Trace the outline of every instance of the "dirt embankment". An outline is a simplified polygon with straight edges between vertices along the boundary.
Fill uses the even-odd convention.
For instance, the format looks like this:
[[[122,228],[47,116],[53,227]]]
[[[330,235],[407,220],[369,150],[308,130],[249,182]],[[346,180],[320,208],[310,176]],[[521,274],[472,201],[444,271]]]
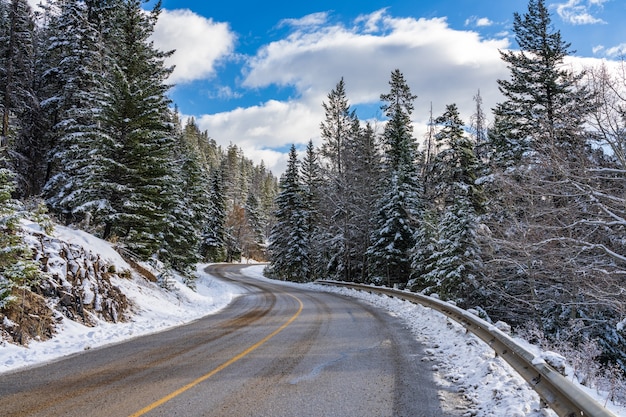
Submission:
[[[114,322],[125,320],[129,309],[129,303],[125,295],[111,282],[111,278],[116,277],[126,278],[130,276],[129,271],[117,271],[97,254],[81,246],[73,244],[39,233],[32,233],[26,237],[33,250],[34,260],[38,262],[43,276],[40,282],[28,288],[15,288],[13,292],[15,299],[9,306],[0,312],[0,339],[14,343],[27,344],[30,339],[46,340],[55,333],[55,324],[64,317],[90,326],[94,324],[96,319]]]

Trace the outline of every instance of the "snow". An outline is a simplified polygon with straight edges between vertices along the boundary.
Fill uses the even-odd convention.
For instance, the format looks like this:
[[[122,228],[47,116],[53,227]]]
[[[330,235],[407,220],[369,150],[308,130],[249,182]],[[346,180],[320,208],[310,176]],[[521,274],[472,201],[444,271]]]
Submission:
[[[463,394],[467,400],[463,416],[482,417],[557,417],[551,409],[541,409],[539,396],[507,362],[495,355],[492,349],[462,326],[438,312],[427,307],[396,299],[366,292],[317,284],[298,284],[284,283],[284,285],[305,286],[313,290],[331,292],[361,299],[388,312],[403,321],[414,335],[416,340],[424,346],[424,356],[420,359],[425,362],[431,362],[435,380],[440,389],[440,395],[444,408],[451,391]],[[518,343],[535,354],[535,360],[565,366],[565,358],[554,352],[543,352],[538,348],[519,338],[512,338]],[[606,393],[601,393],[576,384],[603,406],[606,401]],[[243,269],[246,275],[263,280],[263,266]],[[606,408],[619,417],[626,417],[626,407],[609,403]],[[493,326],[494,331],[509,331],[507,324],[500,322]],[[572,368],[566,367],[566,373],[570,380],[574,381]],[[453,413],[457,414],[460,406],[455,402]]]
[[[424,356],[418,359],[430,364],[444,406],[454,403],[455,415],[461,410],[464,416],[491,417],[501,416],[552,417],[557,415],[551,411],[541,408],[538,396],[512,368],[485,344],[459,324],[429,308],[396,299],[358,291],[315,284],[284,284],[331,292],[358,298],[385,310],[402,321],[424,347]],[[114,284],[120,287],[134,305],[132,321],[114,324],[100,320],[93,328],[65,319],[60,323],[58,332],[54,338],[45,342],[32,341],[27,348],[7,343],[0,344],[0,374],[26,366],[40,364],[77,352],[121,341],[184,324],[206,315],[217,313],[240,294],[240,290],[203,272],[205,265],[197,266],[196,292],[190,290],[179,277],[175,277],[172,290],[166,291],[154,284],[139,278],[116,280]],[[122,269],[127,269],[128,265],[107,243],[80,231],[57,226],[54,235],[66,241],[87,247]],[[535,347],[523,345],[530,350],[535,349],[535,362],[556,362],[565,366],[565,359],[556,353],[542,352]],[[252,264],[242,270],[249,277],[265,280],[262,274],[264,265]],[[618,416],[626,416],[626,408],[609,404],[609,409]],[[460,392],[466,401],[461,407],[457,401],[445,401]],[[592,390],[585,390],[588,394],[594,396],[602,405],[607,398]],[[504,324],[496,324],[500,330],[508,330]]]
[[[132,321],[115,323],[98,320],[94,327],[88,327],[64,317],[58,326],[56,336],[46,341],[31,341],[28,348],[0,341],[0,373],[17,369],[26,366],[40,364],[74,353],[162,330],[189,322],[206,315],[216,313],[230,303],[240,292],[239,288],[225,283],[203,272],[205,265],[198,264],[197,270],[196,291],[192,290],[184,284],[181,277],[175,277],[171,290],[165,291],[156,284],[137,277],[130,279],[111,277],[112,284],[119,287],[133,305]],[[82,231],[56,225],[54,231],[54,237],[72,244],[83,246],[115,266],[117,270],[128,270],[130,265],[112,248],[111,244]],[[36,223],[22,221],[23,226],[38,232],[42,231]],[[59,272],[64,271],[65,265],[59,265]]]
[[[54,338],[43,342],[32,341],[27,348],[7,343],[0,344],[0,373],[31,365],[41,364],[70,354],[97,347],[119,342],[142,335],[156,332],[192,321],[208,314],[214,314],[226,306],[239,294],[238,289],[208,275],[202,271],[205,265],[199,265],[197,269],[196,293],[190,289],[177,278],[172,289],[168,293],[155,284],[140,278],[128,279],[116,279],[114,284],[118,286],[134,304],[135,314],[130,322],[112,323],[99,320],[95,327],[89,327],[65,318],[61,322]]]

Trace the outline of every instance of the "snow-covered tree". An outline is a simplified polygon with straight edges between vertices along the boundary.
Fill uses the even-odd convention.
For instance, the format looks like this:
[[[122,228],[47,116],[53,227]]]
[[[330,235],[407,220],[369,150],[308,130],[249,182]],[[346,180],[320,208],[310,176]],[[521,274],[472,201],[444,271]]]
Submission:
[[[32,12],[27,0],[0,0],[0,9],[0,146],[9,157],[6,162],[16,174],[16,193],[21,196],[30,196],[38,193],[42,185],[42,171],[45,171],[45,150],[39,140],[40,109],[38,99],[35,92],[37,48],[36,43],[36,29]]]
[[[419,273],[414,280],[413,285],[419,288],[438,293],[443,297],[463,301],[472,296],[478,289],[477,279],[482,273],[481,251],[475,234],[480,221],[478,214],[484,210],[484,194],[481,186],[476,183],[480,167],[478,159],[475,154],[474,145],[466,133],[456,105],[447,105],[445,112],[434,120],[440,128],[435,136],[439,150],[433,162],[434,184],[436,200],[434,208],[438,213],[438,220],[423,216],[417,235],[413,263]]]
[[[257,260],[264,260],[265,256],[264,252],[265,240],[263,215],[261,212],[258,197],[253,193],[249,193],[244,206],[246,225],[248,231],[246,240],[243,246],[244,251],[243,255],[249,258]]]
[[[111,82],[110,97],[103,110],[104,120],[115,147],[109,172],[107,188],[111,209],[105,220],[104,238],[118,235],[130,250],[145,258],[155,254],[160,246],[167,219],[167,207],[173,207],[172,201],[175,197],[172,187],[174,175],[174,154],[175,136],[172,126],[173,117],[168,107],[169,103],[166,93],[169,87],[165,82],[172,69],[164,67],[164,59],[172,53],[157,51],[149,40],[161,9],[158,4],[151,13],[145,13],[141,8],[141,2],[137,0],[124,0],[116,9],[113,26],[118,43],[113,55],[115,64],[111,70]]]
[[[175,155],[177,169],[172,180],[174,198],[169,200],[174,204],[170,207],[163,207],[169,215],[164,233],[164,244],[158,255],[162,260],[178,271],[185,272],[188,279],[192,279],[195,265],[200,259],[200,247],[203,231],[205,227],[206,216],[210,209],[208,186],[210,181],[209,177],[203,166],[199,152],[181,131]]]
[[[226,200],[223,189],[223,183],[221,170],[217,169],[212,173],[209,195],[210,206],[209,210],[206,214],[205,227],[202,237],[201,253],[205,261],[216,262],[222,262],[226,260],[226,239],[227,239],[225,226],[226,218]]]
[[[381,191],[380,187],[381,175],[381,157],[378,144],[378,139],[371,125],[367,123],[361,128],[359,121],[355,119],[352,138],[346,145],[347,156],[345,160],[345,167],[347,180],[347,207],[350,214],[347,219],[346,254],[346,265],[344,278],[353,281],[366,281],[369,271],[369,258],[366,252],[371,243],[370,239],[374,226],[377,200]]]
[[[349,243],[351,210],[350,197],[350,191],[352,176],[346,169],[346,162],[349,157],[347,150],[349,143],[353,141],[358,133],[358,120],[347,99],[343,77],[328,95],[326,102],[322,103],[325,114],[324,120],[320,125],[322,141],[320,149],[320,164],[323,169],[323,190],[321,194],[320,217],[323,221],[319,231],[322,235],[321,239],[326,247],[325,254],[320,260],[325,264],[322,269],[331,275],[341,279],[347,279],[350,274],[351,262]]]
[[[39,270],[32,260],[32,252],[23,241],[20,234],[19,225],[18,202],[10,196],[15,188],[13,179],[14,174],[6,168],[0,168],[0,246],[3,250],[0,250],[0,309],[4,308],[15,298],[12,293],[14,287],[27,287],[35,283],[39,276]]]
[[[323,233],[326,223],[322,224],[322,206],[324,199],[325,186],[322,171],[319,162],[318,153],[315,148],[312,141],[309,141],[304,155],[302,160],[301,171],[302,195],[307,234],[310,238],[309,253],[309,259],[311,263],[311,273],[313,277],[319,277],[326,272],[326,259],[324,255],[326,250]]]
[[[44,73],[46,88],[42,90],[44,94],[42,107],[51,122],[47,132],[48,139],[52,146],[49,167],[50,176],[44,188],[48,206],[67,223],[75,223],[86,218],[88,224],[93,219],[96,226],[111,208],[102,184],[106,181],[107,161],[111,158],[113,144],[101,122],[100,111],[105,104],[107,92],[104,71],[108,60],[102,38],[95,25],[89,21],[87,5],[82,2],[59,2],[57,12],[51,15],[46,30],[47,36],[44,45],[44,60],[48,68]]]
[[[513,31],[520,50],[501,51],[501,57],[508,65],[510,72],[510,79],[498,80],[500,91],[506,99],[497,105],[494,111],[496,118],[496,135],[491,135],[496,153],[507,154],[507,159],[519,160],[525,152],[531,150],[541,153],[551,153],[553,147],[580,147],[579,131],[585,119],[585,114],[591,110],[589,93],[578,83],[584,74],[575,74],[564,67],[564,59],[570,52],[570,44],[562,40],[560,31],[553,29],[550,13],[544,0],[529,0],[527,14],[514,13]]]
[[[386,283],[407,283],[411,273],[410,253],[415,243],[414,239],[415,227],[422,204],[420,200],[419,183],[417,175],[417,143],[412,134],[411,115],[415,98],[400,71],[396,70],[391,73],[390,93],[381,95],[381,99],[384,103],[382,109],[388,118],[382,135],[383,157],[383,177],[380,197],[377,203],[377,210],[374,221],[375,225],[371,235],[371,244],[367,252],[372,262],[372,271],[371,280]]]
[[[280,179],[280,192],[277,197],[276,202],[277,209],[275,213],[276,222],[272,229],[268,251],[271,263],[268,271],[269,275],[283,280],[296,281],[309,281],[311,276],[309,254],[308,248],[310,243],[307,234],[307,228],[300,173],[300,164],[298,160],[295,145],[291,145],[286,171]]]

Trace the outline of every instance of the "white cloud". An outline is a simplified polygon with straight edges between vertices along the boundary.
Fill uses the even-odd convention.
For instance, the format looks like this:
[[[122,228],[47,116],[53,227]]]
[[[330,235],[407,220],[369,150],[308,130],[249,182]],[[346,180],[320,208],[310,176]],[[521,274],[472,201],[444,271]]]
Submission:
[[[286,161],[286,152],[277,151],[276,148],[284,148],[292,143],[301,144],[307,142],[316,134],[321,120],[321,111],[316,108],[322,106],[310,106],[305,103],[294,101],[283,102],[274,100],[270,100],[264,104],[211,115],[204,115],[196,118],[197,125],[203,130],[207,130],[212,138],[224,146],[231,142],[236,144],[244,150],[245,155],[257,163],[264,162],[266,167],[278,175],[283,172]]]
[[[470,18],[466,19],[465,24],[465,26],[484,27],[492,26],[495,23],[489,19],[490,18],[484,17],[480,18],[476,16],[471,16]]]
[[[605,21],[592,15],[590,9],[592,6],[601,8],[606,0],[569,0],[565,3],[560,3],[556,5],[557,14],[566,22],[576,25],[595,24],[602,24],[606,23]]]
[[[161,50],[167,51],[175,49],[177,51],[166,61],[166,65],[175,65],[174,71],[168,80],[173,83],[182,83],[209,78],[214,75],[216,63],[228,56],[234,51],[236,37],[226,23],[215,22],[186,9],[184,10],[163,10],[155,27],[153,38],[156,47]]]
[[[323,12],[316,13],[310,14],[298,19],[284,19],[279,23],[279,27],[285,26],[289,26],[302,28],[307,27],[314,27],[322,25],[327,22],[328,14],[329,13]]]
[[[598,54],[605,50],[605,49],[604,45],[597,45],[592,48],[593,55]]]
[[[605,55],[610,58],[623,58],[626,54],[626,43],[624,43],[608,48],[607,47],[604,51]]]
[[[397,67],[402,71],[413,93],[418,95],[415,105],[416,138],[421,136],[420,127],[427,122],[431,101],[436,116],[444,111],[446,104],[457,103],[468,121],[473,107],[472,98],[480,88],[486,112],[500,99],[496,80],[508,76],[506,66],[502,63],[498,50],[509,47],[507,39],[484,40],[475,32],[452,30],[443,18],[431,19],[395,18],[379,11],[356,20],[353,27],[328,25],[313,31],[295,29],[285,38],[264,46],[250,60],[244,75],[243,87],[261,89],[268,86],[287,86],[295,89],[296,96],[287,102],[270,101],[254,107],[198,118],[198,124],[220,143],[237,143],[247,150],[284,148],[291,143],[304,144],[311,139],[319,146],[319,125],[324,116],[321,104],[340,79],[344,77],[347,95],[352,105],[371,104],[376,107],[381,93],[386,93],[391,72]],[[282,172],[282,167],[266,162],[274,172]],[[361,116],[367,118],[375,116],[370,114]]]

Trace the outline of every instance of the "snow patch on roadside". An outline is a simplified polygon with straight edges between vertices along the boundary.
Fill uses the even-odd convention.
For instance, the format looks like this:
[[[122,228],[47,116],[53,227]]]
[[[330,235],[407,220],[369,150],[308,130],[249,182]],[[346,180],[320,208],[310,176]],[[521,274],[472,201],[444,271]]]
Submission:
[[[303,285],[315,290],[335,293],[360,299],[387,311],[404,321],[415,337],[424,347],[424,356],[421,360],[430,363],[436,383],[441,387],[440,396],[445,408],[445,397],[457,393],[465,399],[466,409],[460,410],[468,417],[554,417],[558,416],[552,410],[541,407],[539,396],[513,368],[501,358],[496,356],[493,350],[476,336],[467,332],[464,327],[436,311],[424,306],[388,297],[354,290],[311,283],[312,284],[285,284],[303,287]],[[517,338],[513,339],[535,354],[538,360],[557,362],[563,366],[563,360],[561,356],[551,352],[542,352],[539,348]],[[262,274],[263,267],[253,266],[242,270],[242,273],[255,278],[265,279]],[[579,386],[603,406],[607,395]],[[610,404],[606,407],[617,416],[626,416],[626,408]],[[568,376],[572,370],[567,369]]]

